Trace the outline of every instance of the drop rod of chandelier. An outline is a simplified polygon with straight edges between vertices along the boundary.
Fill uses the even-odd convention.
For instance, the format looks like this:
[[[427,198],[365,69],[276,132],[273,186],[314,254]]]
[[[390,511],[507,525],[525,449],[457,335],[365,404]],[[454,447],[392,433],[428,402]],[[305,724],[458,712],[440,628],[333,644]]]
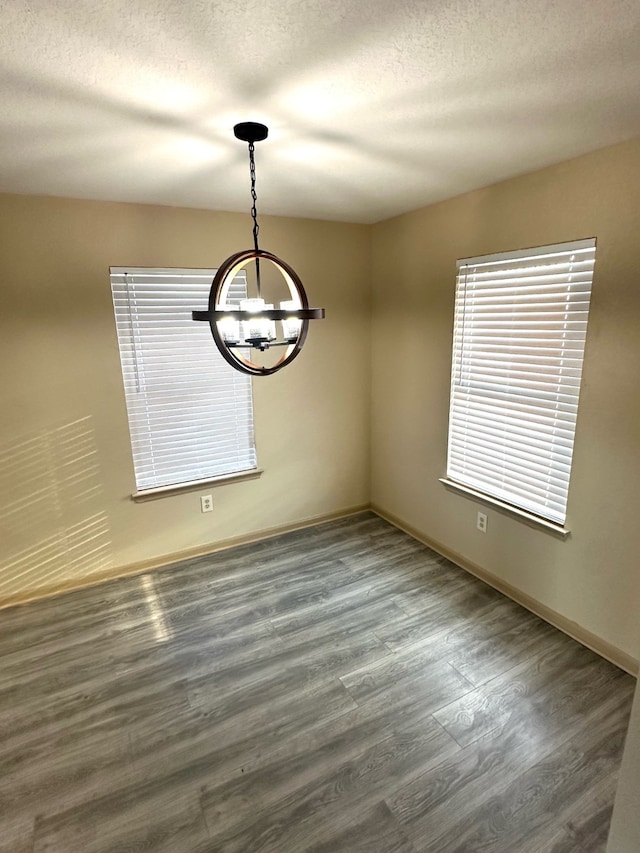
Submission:
[[[234,126],[234,136],[248,143],[251,183],[253,234],[254,248],[241,251],[227,258],[218,269],[211,286],[208,311],[192,311],[192,320],[209,322],[214,341],[223,358],[237,370],[252,375],[270,375],[286,366],[299,354],[305,341],[310,320],[324,318],[325,310],[310,308],[302,282],[292,267],[272,253],[260,249],[258,244],[257,197],[255,187],[256,179],[254,153],[255,142],[267,139],[268,128],[262,124],[246,122]],[[260,261],[270,263],[278,270],[289,290],[290,299],[282,301],[278,309],[264,302],[261,292]],[[257,298],[240,300],[239,306],[228,303],[229,288],[234,277],[253,260],[256,267]],[[252,349],[264,352],[275,347],[287,347],[274,365],[267,367],[254,363],[248,355]],[[282,337],[278,339],[275,321],[281,321]]]

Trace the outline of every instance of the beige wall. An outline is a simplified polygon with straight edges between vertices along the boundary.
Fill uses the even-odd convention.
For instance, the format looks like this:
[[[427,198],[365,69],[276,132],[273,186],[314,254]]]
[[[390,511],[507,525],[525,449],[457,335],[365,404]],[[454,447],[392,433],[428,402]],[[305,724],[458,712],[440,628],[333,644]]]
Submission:
[[[130,500],[134,482],[109,282],[109,265],[213,267],[228,255],[251,244],[248,215],[35,197],[1,196],[0,201],[0,388],[0,600],[169,554],[366,504],[369,493],[369,229],[364,226],[262,217],[261,244],[290,262],[302,277],[313,305],[325,307],[328,320],[312,324],[304,351],[290,367],[275,376],[254,380],[255,420],[261,479],[215,488],[213,514],[200,514],[198,492],[137,504]]]
[[[640,849],[640,812],[638,808],[640,785],[640,687],[637,687],[628,730],[608,842],[607,853],[637,853]]]
[[[639,554],[640,396],[640,281],[638,276],[640,235],[640,139],[431,206],[377,225],[373,230],[373,333],[372,502],[429,538],[635,658],[640,647],[640,622],[637,617],[640,588]],[[597,236],[597,256],[568,510],[569,540],[563,541],[489,508],[488,531],[484,536],[474,527],[479,504],[449,491],[437,481],[445,473],[449,387],[456,258],[559,242]]]
[[[371,501],[385,511],[634,658],[640,645],[640,626],[629,603],[640,600],[637,533],[639,456],[640,292],[637,275],[640,222],[640,141],[636,140],[399,217],[374,227],[263,217],[262,244],[286,258],[301,274],[313,303],[327,308],[327,321],[313,324],[302,356],[281,374],[254,382],[257,440],[263,479],[215,488],[213,514],[201,515],[197,492],[137,505],[130,500],[133,476],[108,277],[109,265],[212,266],[249,242],[248,216],[181,209],[17,196],[0,196],[0,371],[3,396],[0,411],[0,600],[144,561],[340,511]],[[445,468],[455,262],[460,257],[592,236],[599,240],[569,507],[570,538],[564,542],[490,509],[487,535],[475,531],[476,502],[448,492],[438,481]],[[373,324],[369,325],[370,278],[373,282]]]

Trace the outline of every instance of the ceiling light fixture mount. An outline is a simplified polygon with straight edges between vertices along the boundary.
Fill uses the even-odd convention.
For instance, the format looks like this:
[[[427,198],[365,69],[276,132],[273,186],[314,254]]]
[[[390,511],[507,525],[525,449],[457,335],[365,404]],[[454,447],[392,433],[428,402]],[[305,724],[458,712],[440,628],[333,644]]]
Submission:
[[[268,137],[268,128],[260,123],[244,122],[234,126],[234,134],[238,139],[248,143],[252,200],[251,215],[253,223],[253,249],[240,251],[226,259],[220,266],[213,280],[210,292],[208,311],[192,311],[193,320],[209,322],[214,341],[224,359],[237,370],[252,375],[271,375],[289,364],[300,352],[306,338],[309,320],[325,318],[325,309],[310,309],[302,282],[292,267],[272,253],[260,249],[258,241],[259,228],[257,216],[256,176],[254,154],[254,144]],[[289,299],[280,301],[280,309],[275,309],[262,298],[261,261],[269,263],[279,272],[288,290]],[[238,300],[236,304],[229,301],[230,286],[236,275],[253,261],[255,265],[257,297]],[[275,347],[285,347],[283,354],[273,365],[265,366],[254,362],[250,356],[251,351],[265,352]],[[275,320],[281,322],[281,331],[277,333]]]

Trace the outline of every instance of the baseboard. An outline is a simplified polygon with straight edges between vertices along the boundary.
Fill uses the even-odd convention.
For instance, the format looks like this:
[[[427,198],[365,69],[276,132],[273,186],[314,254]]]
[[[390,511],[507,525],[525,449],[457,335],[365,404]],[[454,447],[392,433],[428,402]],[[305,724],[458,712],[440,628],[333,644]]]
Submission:
[[[249,534],[233,537],[133,563],[113,568],[82,578],[70,579],[46,586],[38,587],[0,599],[0,610],[5,608],[55,596],[75,590],[97,585],[105,582],[133,576],[154,570],[161,569],[177,562],[215,553],[245,544],[260,541],[290,532],[348,517],[370,509],[369,503],[329,513],[310,517],[290,523],[262,529]]]
[[[0,609],[56,596],[67,592],[166,567],[174,563],[218,552],[353,515],[367,510],[371,511],[513,600],[596,653],[635,677],[639,671],[639,663],[636,659],[549,607],[518,589],[439,542],[429,538],[397,517],[374,504],[364,504],[333,512],[310,517],[286,524],[263,529],[242,535],[114,568],[82,578],[71,579],[47,586],[25,591],[0,599]]]
[[[369,508],[379,516],[415,539],[421,542],[460,567],[505,595],[591,650],[633,676],[638,677],[639,663],[636,659],[534,598],[523,592],[439,542],[431,539],[410,526],[397,517],[374,504]]]

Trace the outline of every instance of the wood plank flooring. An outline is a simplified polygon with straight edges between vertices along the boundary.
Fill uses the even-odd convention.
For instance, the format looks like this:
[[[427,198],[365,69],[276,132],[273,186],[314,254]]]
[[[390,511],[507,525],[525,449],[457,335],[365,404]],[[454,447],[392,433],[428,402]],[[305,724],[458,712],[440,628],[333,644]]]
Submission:
[[[634,686],[633,679],[374,515],[365,514],[0,612],[0,853],[471,853],[603,853]]]

